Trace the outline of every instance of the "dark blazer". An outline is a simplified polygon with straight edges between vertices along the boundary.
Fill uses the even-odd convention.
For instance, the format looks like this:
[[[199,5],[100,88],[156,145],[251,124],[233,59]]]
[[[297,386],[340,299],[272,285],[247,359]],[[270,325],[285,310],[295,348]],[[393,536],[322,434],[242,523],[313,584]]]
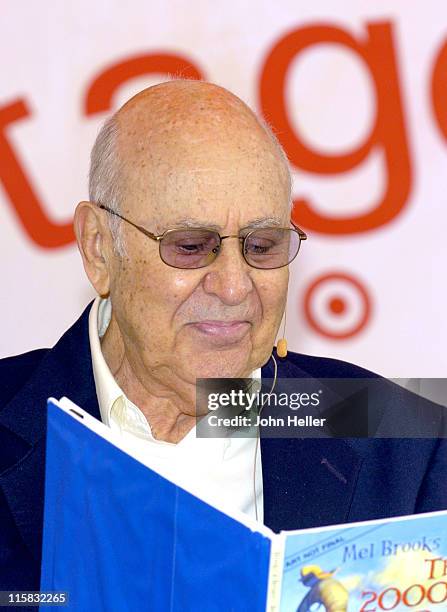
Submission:
[[[274,530],[302,528],[407,514],[447,508],[447,453],[445,441],[437,439],[275,439],[261,438],[261,449],[264,498],[264,522]],[[88,333],[88,307],[77,322],[70,328],[53,348],[34,351],[18,356],[0,360],[0,590],[39,590],[42,530],[46,416],[46,401],[49,396],[60,397],[65,395],[100,420],[100,415],[94,384]],[[278,377],[299,378],[368,377],[372,374],[345,362],[290,353],[286,359],[278,359]],[[405,393],[397,390],[386,402],[395,409],[405,411]],[[262,370],[263,378],[273,378],[272,359]]]

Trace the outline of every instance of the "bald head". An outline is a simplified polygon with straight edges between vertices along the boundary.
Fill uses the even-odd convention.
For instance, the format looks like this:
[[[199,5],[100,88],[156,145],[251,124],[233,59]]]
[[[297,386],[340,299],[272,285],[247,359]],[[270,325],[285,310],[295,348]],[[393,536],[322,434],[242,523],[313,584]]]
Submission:
[[[129,194],[139,193],[142,199],[149,197],[155,201],[160,190],[165,189],[167,177],[172,182],[178,174],[187,173],[191,182],[204,173],[211,162],[224,183],[230,155],[235,164],[245,163],[250,156],[253,162],[259,156],[269,157],[290,195],[290,175],[285,154],[269,127],[259,120],[247,105],[229,91],[216,85],[200,81],[184,80],[175,80],[147,88],[133,97],[105,123],[98,136],[92,151],[90,177],[90,201],[105,203],[115,211],[124,211]],[[110,221],[118,252],[123,250],[119,229],[120,219],[111,215]],[[192,169],[190,162],[191,155],[196,158],[196,163]]]

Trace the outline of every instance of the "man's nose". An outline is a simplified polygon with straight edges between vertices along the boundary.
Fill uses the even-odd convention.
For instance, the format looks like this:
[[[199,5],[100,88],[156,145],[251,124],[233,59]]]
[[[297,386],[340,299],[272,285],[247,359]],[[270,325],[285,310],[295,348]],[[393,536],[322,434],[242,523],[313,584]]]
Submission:
[[[241,250],[241,243],[237,237],[230,237],[222,242],[218,256],[215,260],[207,269],[207,273],[203,284],[205,292],[210,294],[214,294],[221,299],[221,301],[228,305],[236,305],[242,303],[253,288],[253,283],[250,275],[252,268],[247,264],[242,255]]]

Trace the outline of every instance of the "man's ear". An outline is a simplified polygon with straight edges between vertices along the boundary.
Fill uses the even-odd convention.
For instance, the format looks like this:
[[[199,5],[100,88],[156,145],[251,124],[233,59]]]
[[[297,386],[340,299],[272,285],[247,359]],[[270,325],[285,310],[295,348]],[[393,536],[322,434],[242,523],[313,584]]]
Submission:
[[[109,249],[107,248],[110,243],[110,232],[107,225],[104,221],[102,211],[95,205],[90,202],[81,201],[76,208],[74,216],[74,229],[79,250],[82,258],[85,271],[91,283],[99,295],[104,297],[107,296],[110,290],[110,271],[108,261],[107,263]]]

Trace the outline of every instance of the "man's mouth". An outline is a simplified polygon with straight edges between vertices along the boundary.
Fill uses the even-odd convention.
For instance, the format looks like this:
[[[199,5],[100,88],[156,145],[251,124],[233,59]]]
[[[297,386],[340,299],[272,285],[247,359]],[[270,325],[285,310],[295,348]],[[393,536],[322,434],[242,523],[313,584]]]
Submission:
[[[217,342],[230,343],[236,342],[242,339],[248,331],[250,327],[250,323],[245,320],[222,321],[220,320],[206,320],[197,322],[189,324],[198,332],[211,340],[215,339]]]

